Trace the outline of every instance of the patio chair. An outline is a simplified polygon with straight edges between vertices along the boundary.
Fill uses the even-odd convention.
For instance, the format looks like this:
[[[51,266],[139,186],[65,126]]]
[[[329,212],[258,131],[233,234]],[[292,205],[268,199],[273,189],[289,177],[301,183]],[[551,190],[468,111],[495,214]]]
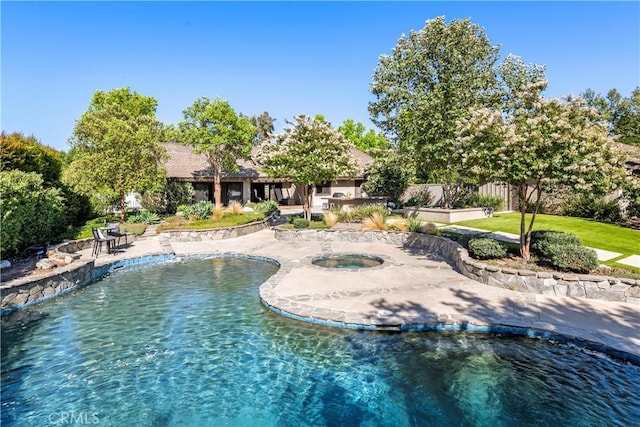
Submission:
[[[94,237],[94,241],[92,255],[93,256],[97,257],[102,248],[102,243],[107,243],[107,249],[108,253],[112,253],[112,251],[115,251],[115,245],[116,237],[112,236],[104,236],[99,228],[92,228],[92,232]]]
[[[125,237],[125,245],[129,244],[128,243],[128,233],[124,233],[120,231],[120,223],[108,223],[106,224],[107,234],[108,236],[112,236],[117,238],[117,244],[119,247],[121,237]]]

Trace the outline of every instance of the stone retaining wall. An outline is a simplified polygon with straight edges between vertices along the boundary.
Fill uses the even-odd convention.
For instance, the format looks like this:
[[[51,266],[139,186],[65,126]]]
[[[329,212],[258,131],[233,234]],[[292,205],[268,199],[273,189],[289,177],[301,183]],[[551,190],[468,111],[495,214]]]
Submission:
[[[72,264],[56,268],[53,272],[42,276],[27,276],[12,280],[9,284],[0,286],[0,309],[2,314],[8,313],[20,308],[42,302],[55,297],[65,294],[90,283],[94,277],[94,260],[82,260],[76,261]]]
[[[538,272],[526,270],[517,270],[488,265],[473,259],[469,256],[467,250],[457,243],[447,238],[425,234],[380,231],[334,230],[294,230],[275,228],[275,237],[280,240],[291,241],[338,241],[364,243],[384,243],[398,246],[418,248],[437,253],[449,260],[464,276],[488,285],[519,291],[555,296],[578,297],[612,301],[628,302],[640,305],[640,280],[557,272]]]
[[[159,233],[159,235],[171,241],[180,242],[206,241],[227,239],[239,237],[266,229],[278,222],[280,215],[278,210],[277,212],[262,221],[233,227],[217,229],[203,230],[168,231]]]

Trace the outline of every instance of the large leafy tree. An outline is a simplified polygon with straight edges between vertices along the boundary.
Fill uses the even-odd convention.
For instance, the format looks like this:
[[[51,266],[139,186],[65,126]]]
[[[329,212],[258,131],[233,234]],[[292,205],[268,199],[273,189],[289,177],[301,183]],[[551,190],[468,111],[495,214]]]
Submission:
[[[367,180],[362,186],[366,193],[373,196],[386,196],[393,202],[398,203],[409,184],[413,176],[413,171],[410,166],[412,162],[405,155],[394,149],[378,150],[373,163],[366,168]]]
[[[256,131],[249,118],[237,114],[227,101],[219,98],[210,101],[207,97],[200,97],[192,105],[183,111],[184,119],[178,125],[178,130],[175,134],[176,139],[183,144],[193,146],[196,153],[204,153],[213,173],[214,183],[214,200],[216,206],[221,206],[221,178],[225,173],[238,171],[237,159],[249,159]]]
[[[589,106],[596,108],[601,114],[604,120],[608,122],[610,134],[616,136],[617,142],[631,145],[640,146],[640,87],[636,87],[629,97],[624,97],[615,89],[610,89],[605,98],[591,89],[588,89],[581,94]]]
[[[496,93],[497,82],[494,65],[498,57],[499,47],[493,46],[482,28],[466,19],[454,20],[447,24],[443,16],[427,21],[423,29],[411,32],[408,36],[402,35],[390,55],[381,55],[372,79],[371,91],[377,99],[368,105],[372,121],[381,129],[404,151],[416,157],[417,177],[424,179],[435,175],[444,182],[444,207],[450,207],[456,190],[456,169],[452,155],[454,150],[456,121],[468,116],[471,107],[492,105],[497,100]]]
[[[271,177],[290,179],[302,193],[304,217],[311,220],[311,210],[313,194],[316,185],[325,182],[334,181],[340,177],[353,177],[357,172],[357,165],[350,153],[353,144],[345,138],[343,134],[333,129],[330,123],[320,118],[311,118],[305,115],[297,115],[294,122],[287,122],[290,126],[281,134],[276,136],[276,143],[268,143],[261,144],[259,159],[264,171]]]
[[[4,171],[13,170],[20,170],[24,172],[35,172],[41,175],[46,185],[51,185],[59,182],[62,168],[62,157],[58,151],[42,144],[33,136],[26,137],[21,133],[16,132],[9,134],[2,132],[0,135],[0,170]]]
[[[126,219],[126,195],[133,191],[141,194],[148,189],[162,185],[165,178],[163,163],[166,157],[166,151],[160,143],[164,137],[164,125],[154,117],[157,103],[155,98],[139,94],[127,88],[119,88],[108,92],[96,91],[87,110],[77,122],[70,142],[72,147],[71,161],[63,172],[63,181],[81,193],[92,196],[114,197],[118,202],[122,221]]]
[[[577,192],[590,193],[602,193],[614,189],[623,182],[625,174],[622,157],[616,152],[612,138],[608,134],[608,129],[595,109],[588,107],[583,99],[556,100],[542,98],[542,92],[547,85],[543,67],[523,64],[518,57],[509,56],[500,68],[505,87],[504,104],[501,109],[479,108],[472,110],[471,115],[458,123],[457,134],[459,138],[458,155],[465,172],[482,180],[491,180],[512,185],[516,190],[521,217],[520,232],[520,254],[527,261],[530,257],[531,234],[543,193],[550,187],[565,185]],[[529,205],[534,207],[527,227],[525,213]]]
[[[363,124],[352,119],[347,119],[338,127],[338,131],[342,132],[346,138],[352,142],[357,149],[371,155],[381,152],[380,149],[385,149],[390,147],[390,144],[386,137],[381,133],[377,133],[372,129],[367,130]]]
[[[251,116],[250,120],[254,127],[255,127],[256,133],[255,145],[259,145],[265,142],[270,140],[273,136],[274,130],[274,123],[276,119],[270,116],[266,111],[257,116]]]

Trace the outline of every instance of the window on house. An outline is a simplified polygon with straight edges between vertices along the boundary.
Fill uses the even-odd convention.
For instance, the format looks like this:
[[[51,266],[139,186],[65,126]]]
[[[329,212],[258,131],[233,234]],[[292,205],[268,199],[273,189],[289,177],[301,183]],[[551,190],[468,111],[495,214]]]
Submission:
[[[330,195],[331,193],[331,183],[329,182],[324,182],[316,185],[316,194],[319,195]]]
[[[194,202],[205,201],[211,201],[211,193],[210,189],[211,185],[210,183],[195,182],[192,183],[194,191]]]
[[[222,203],[227,205],[232,202],[237,201],[241,203],[243,202],[243,186],[242,182],[230,182],[226,183],[222,183]]]

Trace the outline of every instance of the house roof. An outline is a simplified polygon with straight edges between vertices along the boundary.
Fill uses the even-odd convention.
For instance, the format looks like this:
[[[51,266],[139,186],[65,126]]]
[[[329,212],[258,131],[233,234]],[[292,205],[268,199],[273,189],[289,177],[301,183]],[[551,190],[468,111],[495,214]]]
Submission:
[[[167,177],[181,179],[207,179],[213,177],[213,172],[208,163],[205,155],[195,153],[192,147],[176,143],[170,142],[164,144],[167,150],[168,158],[166,163]],[[226,174],[227,177],[249,178],[254,177],[266,177],[266,175],[259,172],[255,163],[251,160],[239,160],[238,165],[241,171],[237,173]]]
[[[168,158],[166,163],[167,177],[176,179],[187,180],[207,180],[213,177],[212,169],[209,167],[205,154],[196,154],[192,147],[172,142],[164,143],[167,150]],[[241,172],[225,174],[225,177],[232,178],[268,178],[264,172],[260,171],[259,166],[253,159],[256,149],[252,150],[252,159],[248,160],[238,160],[238,165]],[[351,156],[355,159],[358,164],[358,171],[360,176],[364,176],[364,171],[367,166],[373,162],[373,158],[367,154],[354,148],[350,150]]]

